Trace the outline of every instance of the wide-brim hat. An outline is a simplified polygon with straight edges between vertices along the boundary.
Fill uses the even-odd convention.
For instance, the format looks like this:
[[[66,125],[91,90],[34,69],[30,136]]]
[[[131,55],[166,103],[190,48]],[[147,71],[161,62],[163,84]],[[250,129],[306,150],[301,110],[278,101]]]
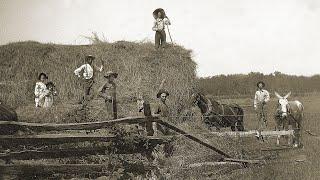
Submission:
[[[260,81],[256,84],[258,88],[260,83],[261,84],[262,84],[263,87],[265,87],[265,83],[263,81]]]
[[[95,58],[95,56],[91,55],[86,55],[85,59],[88,60],[86,59],[90,59],[94,60]]]
[[[104,75],[105,78],[109,78],[110,76],[114,76],[116,79],[118,77],[118,73],[116,73],[112,71],[109,71],[105,74],[107,75]]]
[[[156,20],[158,16],[158,12],[161,12],[163,15],[163,17],[167,16],[165,15],[165,11],[161,8],[157,8],[157,9],[153,11],[153,16]]]
[[[157,94],[156,97],[159,98],[160,98],[161,94],[165,93],[168,97],[169,96],[169,92],[164,89],[160,89]]]

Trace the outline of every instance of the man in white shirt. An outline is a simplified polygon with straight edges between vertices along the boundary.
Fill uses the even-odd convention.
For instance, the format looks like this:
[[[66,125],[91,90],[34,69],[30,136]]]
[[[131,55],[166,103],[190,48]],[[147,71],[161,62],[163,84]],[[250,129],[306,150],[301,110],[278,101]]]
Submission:
[[[81,66],[74,71],[75,75],[76,75],[79,77],[81,77],[80,73],[82,72],[84,89],[84,94],[82,100],[82,104],[86,103],[90,96],[90,91],[93,85],[94,81],[94,70],[96,70],[100,72],[103,70],[103,66],[102,64],[99,68],[95,66],[93,66],[93,61],[95,58],[95,57],[91,55],[87,55],[85,58],[86,63]]]
[[[169,19],[165,14],[164,10],[162,9],[156,9],[153,13],[155,19],[154,24],[154,25],[152,28],[152,30],[156,32],[155,35],[155,47],[158,48],[161,46],[163,49],[166,44],[166,40],[165,25],[171,25],[171,23]]]
[[[265,83],[261,81],[257,83],[258,90],[256,91],[254,99],[254,108],[257,114],[258,121],[257,125],[258,133],[258,138],[263,138],[261,135],[261,130],[265,129],[267,125],[267,116],[266,105],[269,100],[270,100],[270,96],[268,91],[264,89],[265,85]]]

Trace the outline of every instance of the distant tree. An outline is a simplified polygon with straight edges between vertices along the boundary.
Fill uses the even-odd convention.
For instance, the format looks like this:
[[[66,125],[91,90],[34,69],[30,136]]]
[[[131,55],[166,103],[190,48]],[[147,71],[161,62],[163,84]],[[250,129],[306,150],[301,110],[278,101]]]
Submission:
[[[256,83],[259,81],[264,81],[268,87],[266,87],[270,92],[276,91],[284,93],[291,91],[297,94],[315,92],[320,92],[320,75],[315,75],[311,77],[302,76],[290,75],[285,74],[278,71],[274,71],[276,72],[266,75],[259,72],[251,72],[248,74],[221,75],[219,75],[210,77],[200,78],[198,83],[200,88],[204,93],[218,96],[223,95],[251,95],[255,92],[256,88]]]

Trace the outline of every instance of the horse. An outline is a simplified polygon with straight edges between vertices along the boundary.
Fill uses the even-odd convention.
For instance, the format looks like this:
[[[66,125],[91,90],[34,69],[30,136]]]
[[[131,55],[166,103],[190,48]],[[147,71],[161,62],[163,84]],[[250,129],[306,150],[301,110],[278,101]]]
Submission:
[[[230,127],[232,131],[238,130],[239,131],[244,131],[243,119],[244,113],[243,109],[237,104],[221,104],[213,99],[209,99],[204,96],[203,94],[199,93],[193,93],[191,97],[192,101],[192,104],[199,107],[205,123],[208,127],[209,129],[214,126],[218,131],[222,127]]]
[[[288,101],[287,98],[291,95],[291,91],[286,95],[283,97],[276,92],[275,93],[275,94],[278,99],[278,106],[277,106],[275,118],[276,122],[276,130],[288,130],[289,125],[291,125],[293,130],[294,130],[293,146],[296,147],[301,147],[302,145],[300,141],[301,137],[303,114],[304,108],[303,104],[299,101],[298,100],[292,101]],[[281,144],[280,143],[280,134],[277,138],[277,145]],[[288,144],[290,144],[290,141],[288,141]]]

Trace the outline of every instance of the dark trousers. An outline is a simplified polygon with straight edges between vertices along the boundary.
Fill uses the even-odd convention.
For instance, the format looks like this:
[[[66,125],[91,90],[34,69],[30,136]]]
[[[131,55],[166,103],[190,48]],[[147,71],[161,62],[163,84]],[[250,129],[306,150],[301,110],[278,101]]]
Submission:
[[[163,31],[156,31],[155,36],[155,47],[158,48],[161,46],[162,47],[164,47],[166,44],[166,35],[165,30],[161,30]]]
[[[83,82],[84,94],[82,100],[84,104],[89,100],[90,96],[90,92],[92,88],[94,82],[93,79],[84,79]]]

